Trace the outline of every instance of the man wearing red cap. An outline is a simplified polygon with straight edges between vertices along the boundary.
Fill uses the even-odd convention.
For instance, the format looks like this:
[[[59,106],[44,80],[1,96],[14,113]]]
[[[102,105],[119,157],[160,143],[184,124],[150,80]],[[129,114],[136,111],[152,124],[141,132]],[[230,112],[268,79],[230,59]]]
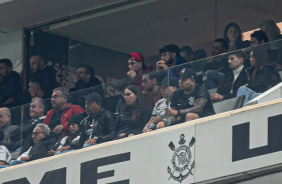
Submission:
[[[129,71],[127,72],[127,76],[128,76],[135,80],[135,81],[140,88],[142,90],[143,90],[142,83],[142,74],[151,70],[152,70],[152,67],[147,68],[144,62],[144,58],[143,58],[142,54],[141,54],[137,52],[132,52],[128,61],[128,65]]]

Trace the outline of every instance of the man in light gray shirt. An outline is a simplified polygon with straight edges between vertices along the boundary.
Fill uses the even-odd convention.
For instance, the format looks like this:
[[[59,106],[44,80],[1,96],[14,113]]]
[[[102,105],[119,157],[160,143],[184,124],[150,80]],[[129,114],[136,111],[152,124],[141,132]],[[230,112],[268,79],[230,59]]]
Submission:
[[[150,120],[146,125],[143,130],[143,133],[151,131],[154,129],[159,129],[165,127],[165,120],[168,115],[166,112],[170,107],[170,103],[171,97],[173,93],[178,87],[178,82],[174,79],[170,77],[165,77],[162,82],[157,85],[160,85],[161,87],[161,91],[163,98],[158,101],[157,102],[154,107],[153,109],[152,116]]]

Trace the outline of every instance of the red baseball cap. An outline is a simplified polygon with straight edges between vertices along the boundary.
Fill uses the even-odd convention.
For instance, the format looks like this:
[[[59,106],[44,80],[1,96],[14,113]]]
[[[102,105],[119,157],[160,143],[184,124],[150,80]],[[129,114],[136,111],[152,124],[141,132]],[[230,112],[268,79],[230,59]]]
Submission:
[[[143,55],[137,52],[134,52],[130,53],[131,58],[130,56],[129,60],[130,59],[140,62],[144,63],[144,60]]]

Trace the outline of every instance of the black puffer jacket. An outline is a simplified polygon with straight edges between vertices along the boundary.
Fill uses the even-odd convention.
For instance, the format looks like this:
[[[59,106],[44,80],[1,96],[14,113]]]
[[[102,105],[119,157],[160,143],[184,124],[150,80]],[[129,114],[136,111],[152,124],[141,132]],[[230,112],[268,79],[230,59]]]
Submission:
[[[94,137],[98,137],[98,139],[95,143],[100,143],[113,140],[116,134],[117,130],[117,128],[114,114],[111,112],[102,108],[101,108],[97,115],[95,117],[93,123],[93,118],[89,116],[82,120],[80,126],[81,133],[79,141],[76,144],[72,144],[71,147],[73,149],[77,149],[82,148],[85,141],[90,139]],[[90,126],[91,127],[93,128],[91,130]]]

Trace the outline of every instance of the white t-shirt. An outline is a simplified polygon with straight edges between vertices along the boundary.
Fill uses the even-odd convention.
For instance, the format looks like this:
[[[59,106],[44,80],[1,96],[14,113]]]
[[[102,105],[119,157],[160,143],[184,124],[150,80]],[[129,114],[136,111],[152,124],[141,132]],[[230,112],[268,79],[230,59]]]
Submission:
[[[17,159],[19,161],[21,161],[21,158],[27,156],[28,156],[29,153],[32,147],[32,145],[28,150],[20,155]]]
[[[5,146],[1,145],[0,146],[0,161],[2,161],[8,163],[11,159],[11,155],[7,148]]]

